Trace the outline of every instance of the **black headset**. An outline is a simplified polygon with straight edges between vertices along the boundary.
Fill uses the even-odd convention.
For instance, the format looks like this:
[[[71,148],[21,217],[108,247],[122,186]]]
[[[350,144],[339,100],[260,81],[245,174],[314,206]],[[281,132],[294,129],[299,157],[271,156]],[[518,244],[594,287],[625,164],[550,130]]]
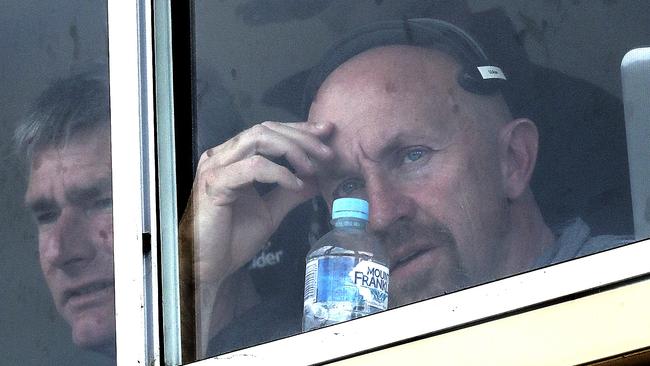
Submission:
[[[324,57],[319,65],[313,69],[307,82],[303,97],[303,112],[306,117],[314,97],[323,82],[334,70],[351,58],[367,50],[378,47],[392,45],[409,45],[438,50],[452,56],[461,66],[461,70],[457,76],[457,82],[465,90],[472,93],[482,95],[489,95],[494,94],[502,89],[506,82],[506,77],[501,68],[490,61],[486,54],[476,41],[467,33],[458,27],[442,20],[426,18],[416,18],[401,20],[380,22],[361,27],[326,52]]]

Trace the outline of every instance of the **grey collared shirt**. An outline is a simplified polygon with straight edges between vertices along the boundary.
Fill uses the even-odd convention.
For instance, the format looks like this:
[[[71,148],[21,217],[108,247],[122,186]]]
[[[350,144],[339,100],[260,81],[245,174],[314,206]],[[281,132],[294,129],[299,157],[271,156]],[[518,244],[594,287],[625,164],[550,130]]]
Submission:
[[[588,225],[580,218],[576,218],[554,231],[557,238],[556,245],[546,251],[539,257],[535,263],[535,268],[539,268],[579,257],[595,253],[629,243],[634,240],[631,236],[613,235],[603,235],[592,237],[590,235],[591,231]]]

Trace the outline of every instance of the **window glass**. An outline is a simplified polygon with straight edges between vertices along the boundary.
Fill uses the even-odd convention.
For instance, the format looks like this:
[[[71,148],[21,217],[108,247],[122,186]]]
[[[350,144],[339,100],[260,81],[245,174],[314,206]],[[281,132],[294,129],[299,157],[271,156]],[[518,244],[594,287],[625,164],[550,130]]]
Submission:
[[[369,202],[368,231],[377,237],[389,261],[389,309],[629,243],[634,236],[624,112],[621,100],[620,63],[626,52],[648,42],[648,2],[513,1],[272,1],[252,0],[233,2],[194,0],[193,6],[193,189],[179,227],[181,251],[189,260],[183,261],[184,284],[192,283],[195,311],[184,335],[194,340],[197,358],[219,354],[302,332],[306,257],[313,243],[330,229],[329,216],[334,198],[359,197]]]
[[[1,324],[0,347],[3,351],[2,363],[18,365],[115,365],[115,319],[114,310],[110,131],[107,56],[106,1],[24,1],[6,0],[0,6],[0,44],[3,51],[0,70],[0,125],[5,132],[0,135],[0,195],[4,206],[0,216],[0,228],[3,240],[0,250],[0,289],[4,300],[0,302]]]

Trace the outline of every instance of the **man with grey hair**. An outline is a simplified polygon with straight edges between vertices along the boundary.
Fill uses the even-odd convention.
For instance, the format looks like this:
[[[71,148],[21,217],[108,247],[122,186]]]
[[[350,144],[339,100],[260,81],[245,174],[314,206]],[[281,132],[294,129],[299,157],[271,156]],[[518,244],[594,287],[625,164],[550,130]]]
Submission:
[[[24,158],[28,176],[28,185],[25,197],[25,204],[31,212],[38,229],[39,254],[41,267],[57,310],[71,327],[73,341],[77,346],[115,357],[115,325],[111,169],[109,101],[105,70],[78,74],[54,82],[38,97],[34,109],[25,122],[16,130],[15,139],[19,154]]]

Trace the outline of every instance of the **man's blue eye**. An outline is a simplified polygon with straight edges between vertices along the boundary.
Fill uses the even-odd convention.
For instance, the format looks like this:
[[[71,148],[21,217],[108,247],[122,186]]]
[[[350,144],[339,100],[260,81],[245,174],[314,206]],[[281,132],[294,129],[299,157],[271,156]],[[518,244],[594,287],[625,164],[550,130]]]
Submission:
[[[411,150],[407,152],[404,158],[404,162],[407,163],[413,162],[418,160],[424,155],[424,151],[420,149],[416,149],[418,150]]]

